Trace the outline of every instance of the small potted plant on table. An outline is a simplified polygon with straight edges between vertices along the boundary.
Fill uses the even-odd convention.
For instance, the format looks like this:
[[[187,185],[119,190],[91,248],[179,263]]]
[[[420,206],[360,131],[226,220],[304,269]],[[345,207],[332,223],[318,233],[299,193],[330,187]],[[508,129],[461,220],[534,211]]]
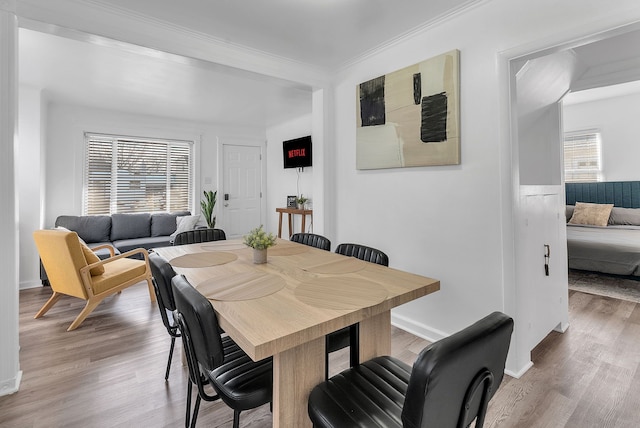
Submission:
[[[276,237],[271,233],[267,233],[263,230],[263,226],[261,224],[259,227],[251,230],[248,234],[244,236],[244,244],[253,249],[253,255],[254,263],[258,264],[267,263],[267,249],[276,244]]]
[[[310,200],[301,194],[300,195],[296,200],[297,204],[297,208],[303,210],[305,209],[305,204]]]

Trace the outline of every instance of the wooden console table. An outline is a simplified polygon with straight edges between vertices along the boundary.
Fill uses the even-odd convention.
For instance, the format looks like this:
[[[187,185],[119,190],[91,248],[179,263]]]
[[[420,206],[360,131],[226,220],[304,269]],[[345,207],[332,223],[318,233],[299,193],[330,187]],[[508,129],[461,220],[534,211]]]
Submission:
[[[313,210],[308,209],[286,208],[275,208],[279,215],[278,238],[281,238],[282,224],[282,219],[283,213],[289,214],[288,215],[289,238],[293,233],[293,226],[292,215],[298,214],[302,216],[301,232],[305,233],[306,217],[308,215],[313,216]]]

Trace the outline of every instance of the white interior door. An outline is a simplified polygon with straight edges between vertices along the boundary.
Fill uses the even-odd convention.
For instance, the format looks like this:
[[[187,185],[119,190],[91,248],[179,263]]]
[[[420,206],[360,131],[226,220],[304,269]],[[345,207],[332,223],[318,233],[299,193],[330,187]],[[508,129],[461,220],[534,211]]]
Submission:
[[[223,144],[223,179],[222,206],[225,232],[228,238],[237,238],[246,234],[252,229],[263,223],[262,194],[263,169],[262,164],[262,148],[258,146],[227,144]]]
[[[567,276],[565,218],[559,211],[562,202],[563,194],[561,186],[521,186],[521,208],[523,217],[520,222],[519,235],[520,239],[518,251],[519,259],[519,284],[521,284],[520,296],[526,309],[521,318],[522,326],[525,330],[527,350],[531,350],[554,329],[563,331],[568,323],[567,312]]]

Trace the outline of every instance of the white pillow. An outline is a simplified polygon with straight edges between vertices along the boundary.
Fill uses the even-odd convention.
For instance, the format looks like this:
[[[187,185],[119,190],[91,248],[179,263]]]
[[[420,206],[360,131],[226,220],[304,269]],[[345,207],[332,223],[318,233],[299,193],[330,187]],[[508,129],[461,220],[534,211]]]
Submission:
[[[200,215],[192,215],[190,216],[180,216],[176,217],[176,221],[177,225],[176,231],[169,236],[174,237],[179,233],[194,229],[199,220]]]

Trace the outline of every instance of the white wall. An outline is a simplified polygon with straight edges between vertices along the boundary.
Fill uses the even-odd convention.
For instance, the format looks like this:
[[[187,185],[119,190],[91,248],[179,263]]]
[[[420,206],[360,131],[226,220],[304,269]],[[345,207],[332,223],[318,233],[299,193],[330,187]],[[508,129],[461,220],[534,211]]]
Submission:
[[[22,373],[19,364],[18,305],[18,265],[19,243],[16,166],[14,147],[18,143],[15,139],[18,127],[17,38],[17,21],[15,13],[15,2],[5,1],[0,3],[0,160],[0,237],[0,270],[3,276],[0,286],[0,324],[2,328],[0,335],[0,396],[16,392],[19,387]]]
[[[505,0],[493,0],[414,35],[343,70],[335,81],[335,121],[337,242],[354,241],[378,247],[389,254],[391,266],[441,279],[441,291],[394,310],[393,321],[409,330],[433,339],[452,333],[494,310],[503,310],[516,318],[516,335],[520,334],[514,296],[518,293],[514,273],[513,243],[516,239],[512,224],[513,193],[506,60],[579,37],[583,37],[640,17],[640,5],[633,1],[616,1],[616,8],[597,2],[566,1],[561,4],[551,0],[532,2]],[[461,125],[462,163],[458,166],[431,167],[361,171],[355,170],[355,86],[359,83],[413,64],[453,49],[461,51]],[[519,372],[523,365],[512,360],[508,365],[512,372]],[[568,21],[576,24],[569,35],[565,29]]]
[[[604,181],[629,181],[640,180],[640,169],[637,161],[640,157],[640,146],[638,139],[640,135],[640,92],[628,95],[569,105],[564,106],[563,113],[564,131],[568,132],[595,129],[601,130],[602,146],[602,164]]]
[[[264,139],[264,130],[244,128],[236,129],[208,124],[183,121],[157,117],[135,115],[63,104],[51,104],[48,109],[48,129],[46,143],[47,156],[46,163],[46,193],[45,228],[53,225],[57,216],[64,214],[80,215],[82,211],[82,190],[84,158],[84,131],[111,134],[194,140],[198,143],[195,155],[196,179],[194,208],[193,213],[199,213],[199,202],[202,189],[217,189],[217,139],[219,135]]]
[[[41,141],[42,128],[41,111],[41,91],[37,88],[21,85],[19,89],[19,123],[18,127],[19,143],[16,149],[16,166],[17,188],[19,204],[19,227],[20,245],[19,280],[21,289],[40,286],[39,267],[39,256],[32,237],[33,231],[39,229],[41,224],[41,202],[44,168],[41,164],[43,157]]]
[[[282,142],[291,139],[311,135],[311,113],[268,128],[266,132],[267,140],[267,158],[269,162],[267,169],[267,222],[265,229],[276,234],[278,229],[278,214],[274,209],[286,206],[288,195],[297,195],[302,194],[313,202],[313,189],[314,167],[306,167],[301,173],[296,169],[283,169],[283,151]],[[286,239],[289,235],[287,215],[283,215],[282,224],[282,237]],[[301,232],[301,217],[297,214],[294,218],[294,233]],[[309,231],[311,219],[307,218],[306,231]],[[314,145],[314,156],[316,151]]]

